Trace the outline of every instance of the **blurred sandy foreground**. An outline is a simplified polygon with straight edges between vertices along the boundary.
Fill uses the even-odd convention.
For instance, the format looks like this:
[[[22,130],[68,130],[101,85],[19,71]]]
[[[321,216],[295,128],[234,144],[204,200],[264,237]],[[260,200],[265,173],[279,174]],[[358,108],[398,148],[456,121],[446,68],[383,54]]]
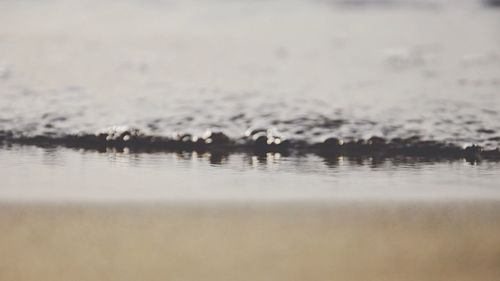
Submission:
[[[268,204],[142,204],[49,204],[3,203],[0,207],[0,280],[325,280],[500,280],[500,204],[496,202],[359,202],[296,204],[290,203]]]

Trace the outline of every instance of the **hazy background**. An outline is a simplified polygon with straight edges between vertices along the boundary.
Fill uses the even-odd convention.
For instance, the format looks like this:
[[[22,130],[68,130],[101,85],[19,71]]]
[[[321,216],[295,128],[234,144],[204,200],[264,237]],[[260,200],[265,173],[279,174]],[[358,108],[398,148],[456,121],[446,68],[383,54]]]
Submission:
[[[233,137],[239,136],[248,128],[274,128],[287,138],[320,141],[329,136],[345,138],[366,138],[376,135],[389,138],[419,135],[426,139],[444,140],[462,144],[478,143],[489,148],[498,148],[500,124],[500,9],[486,6],[483,1],[296,1],[292,0],[246,1],[60,1],[45,0],[41,1],[0,1],[0,129],[17,131],[22,134],[35,135],[70,133],[82,131],[91,132],[113,125],[134,126],[147,133],[170,135],[178,131],[199,134],[208,129],[220,130]]]

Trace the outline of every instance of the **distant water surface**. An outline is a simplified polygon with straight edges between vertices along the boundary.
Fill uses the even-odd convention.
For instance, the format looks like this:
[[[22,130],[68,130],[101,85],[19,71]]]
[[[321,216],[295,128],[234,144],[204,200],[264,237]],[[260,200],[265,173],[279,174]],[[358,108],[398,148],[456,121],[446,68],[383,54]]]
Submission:
[[[498,147],[500,140],[500,10],[486,5],[483,1],[148,1],[43,1],[1,1],[0,7],[0,129],[27,135],[49,135],[96,131],[116,124],[134,127],[148,134],[170,135],[177,132],[199,135],[208,129],[221,131],[232,137],[237,137],[250,128],[272,129],[288,139],[319,141],[332,136],[343,139],[378,137],[390,138],[414,136],[464,145],[477,144],[493,149]]]

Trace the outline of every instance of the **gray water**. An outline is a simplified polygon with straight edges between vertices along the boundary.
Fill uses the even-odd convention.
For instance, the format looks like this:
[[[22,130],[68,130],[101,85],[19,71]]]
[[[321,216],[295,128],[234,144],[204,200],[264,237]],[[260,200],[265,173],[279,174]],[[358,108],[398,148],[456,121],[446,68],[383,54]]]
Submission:
[[[0,191],[0,202],[126,202],[175,203],[206,202],[228,203],[297,202],[316,202],[320,205],[345,201],[420,202],[425,201],[436,202],[499,201],[500,197],[498,185],[500,163],[484,162],[473,166],[465,161],[437,162],[424,162],[413,159],[356,159],[344,157],[326,159],[312,155],[300,157],[286,157],[276,153],[268,153],[264,155],[234,154],[219,156],[208,153],[144,153],[134,154],[111,152],[104,153],[75,151],[66,149],[47,149],[32,147],[19,147],[0,150],[0,169],[2,173],[2,187]]]
[[[484,1],[216,1],[60,1],[39,1],[0,1],[0,140],[4,141],[0,153],[3,200],[114,198],[268,198],[390,197],[399,198],[498,198],[499,161],[475,159],[428,157],[377,158],[370,154],[357,158],[336,155],[325,157],[306,152],[288,153],[272,151],[219,152],[194,151],[167,153],[136,153],[123,147],[92,150],[69,149],[37,142],[37,137],[56,138],[63,136],[136,128],[145,136],[201,135],[207,130],[222,132],[232,140],[238,140],[247,130],[258,129],[268,130],[281,139],[312,144],[334,137],[346,142],[376,136],[387,140],[413,137],[459,147],[478,145],[492,152],[500,143],[500,9],[486,5]],[[8,139],[4,135],[32,138],[27,146]]]

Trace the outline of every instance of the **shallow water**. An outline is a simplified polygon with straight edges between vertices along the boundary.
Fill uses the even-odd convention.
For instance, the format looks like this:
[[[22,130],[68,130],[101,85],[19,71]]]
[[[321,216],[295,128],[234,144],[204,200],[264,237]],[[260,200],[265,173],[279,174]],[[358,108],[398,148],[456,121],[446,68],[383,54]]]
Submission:
[[[26,147],[16,146],[0,150],[0,169],[2,173],[2,187],[0,191],[0,202],[155,202],[159,203],[194,202],[242,203],[275,202],[302,202],[383,201],[416,201],[459,202],[464,201],[500,200],[499,173],[500,163],[487,161],[469,163],[464,160],[444,161],[425,161],[411,157],[382,159],[357,157],[345,157],[325,158],[316,155],[286,156],[276,153],[268,153],[257,155],[242,153],[219,155],[211,153],[129,153],[110,151],[104,153],[66,149]]]
[[[486,1],[218,1],[124,1],[120,2],[43,0],[39,1],[0,1],[0,159],[2,183],[0,201],[92,201],[275,200],[358,200],[373,199],[426,200],[498,199],[500,124],[500,9],[485,5]],[[224,133],[202,138],[206,130]],[[253,130],[257,137],[243,135]]]

